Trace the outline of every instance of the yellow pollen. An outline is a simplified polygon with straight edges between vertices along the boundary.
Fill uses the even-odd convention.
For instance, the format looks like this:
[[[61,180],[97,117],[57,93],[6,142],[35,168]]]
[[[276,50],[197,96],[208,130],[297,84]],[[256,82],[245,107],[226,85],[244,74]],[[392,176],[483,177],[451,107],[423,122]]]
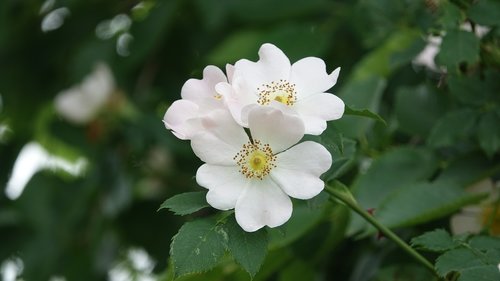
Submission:
[[[247,179],[256,178],[261,180],[270,173],[270,172],[275,166],[276,156],[272,153],[272,149],[270,148],[269,144],[263,144],[258,140],[254,140],[253,142],[249,142],[243,145],[241,150],[233,157],[240,169],[239,170]]]
[[[217,100],[221,100],[222,99],[222,95],[221,95],[217,93],[215,94],[214,94],[213,98]]]
[[[261,87],[257,88],[257,93],[258,91],[259,98],[257,102],[262,105],[267,105],[273,100],[274,100],[289,106],[293,106],[296,101],[296,97],[295,84],[292,84],[285,80],[281,79],[282,80],[274,81],[268,84],[263,84]]]

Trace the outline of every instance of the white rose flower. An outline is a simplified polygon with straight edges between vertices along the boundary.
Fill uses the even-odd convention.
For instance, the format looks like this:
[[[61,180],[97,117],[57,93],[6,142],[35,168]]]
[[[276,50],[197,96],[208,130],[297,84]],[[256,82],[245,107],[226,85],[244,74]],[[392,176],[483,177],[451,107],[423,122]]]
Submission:
[[[98,63],[91,74],[87,76],[81,84],[76,85],[69,89],[61,91],[55,98],[55,109],[60,115],[69,121],[76,124],[85,124],[93,120],[106,103],[108,102],[115,88],[115,83],[111,71],[107,65],[103,63]]]
[[[219,109],[224,108],[224,104],[222,100],[222,96],[215,91],[215,85],[221,82],[227,82],[227,78],[221,70],[214,66],[208,66],[203,70],[203,79],[189,79],[183,86],[181,92],[182,99],[174,102],[165,113],[163,121],[167,129],[172,130],[172,133],[180,139],[190,139],[196,134],[204,129],[200,122],[200,118],[213,111]]]
[[[286,55],[278,48],[271,44],[263,44],[259,51],[259,61],[255,62],[243,59],[236,62],[234,66],[228,65],[228,76],[231,76],[230,83],[219,83],[216,87],[217,91],[225,98],[228,106],[234,118],[240,125],[248,127],[248,113],[254,105],[275,107],[296,115],[304,122],[306,134],[320,135],[326,128],[326,121],[339,119],[344,114],[344,102],[335,95],[325,92],[335,85],[341,68],[335,69],[331,74],[327,73],[324,61],[315,57],[307,57],[300,60],[291,65]]]
[[[323,146],[315,142],[307,141],[297,144],[304,135],[304,125],[300,118],[270,107],[255,107],[248,114],[248,124],[250,136],[246,133],[245,129],[236,123],[227,110],[219,110],[207,115],[201,122],[207,131],[192,138],[191,145],[196,155],[205,163],[197,170],[196,179],[198,184],[208,189],[207,202],[216,209],[225,210],[234,209],[237,222],[245,231],[252,232],[265,226],[276,227],[285,223],[292,215],[292,204],[290,197],[301,199],[309,199],[320,193],[325,186],[319,175],[327,171],[332,163],[332,157]]]

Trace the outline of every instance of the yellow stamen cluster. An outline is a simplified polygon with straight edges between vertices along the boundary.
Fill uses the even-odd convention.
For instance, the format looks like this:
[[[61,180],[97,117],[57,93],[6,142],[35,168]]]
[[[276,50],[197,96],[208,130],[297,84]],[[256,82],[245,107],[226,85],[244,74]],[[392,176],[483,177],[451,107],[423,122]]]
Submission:
[[[262,144],[259,140],[255,140],[252,142],[250,141],[242,146],[242,148],[233,158],[236,162],[239,167],[240,167],[239,171],[248,179],[252,178],[256,178],[261,180],[267,175],[268,175],[273,168],[276,167],[275,160],[276,162],[276,157],[273,153],[271,147],[267,144]]]
[[[221,100],[222,99],[222,95],[221,95],[217,93],[213,95],[213,98],[217,100]]]
[[[263,84],[261,87],[257,88],[259,98],[257,102],[262,105],[267,105],[273,100],[275,100],[291,107],[296,101],[296,97],[295,84],[292,84],[285,80],[281,79],[278,81],[274,81],[268,84]]]

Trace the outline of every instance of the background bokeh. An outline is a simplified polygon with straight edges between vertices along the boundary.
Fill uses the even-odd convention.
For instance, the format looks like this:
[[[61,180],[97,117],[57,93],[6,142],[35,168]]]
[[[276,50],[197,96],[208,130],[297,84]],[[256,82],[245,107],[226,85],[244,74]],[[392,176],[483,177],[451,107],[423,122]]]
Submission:
[[[399,204],[385,205],[386,214],[428,199],[435,208],[411,221],[385,216],[385,222],[398,228],[402,236],[407,238],[435,227],[450,228],[450,217],[462,207],[480,201],[464,188],[481,180],[490,196],[489,207],[479,210],[483,225],[475,228],[484,233],[499,234],[495,185],[499,173],[500,123],[500,42],[498,1],[427,1],[230,0],[147,0],[141,1],[55,0],[37,1],[1,0],[0,5],[0,270],[3,280],[14,280],[18,274],[23,280],[155,280],[172,278],[168,269],[170,241],[184,221],[213,212],[209,209],[188,217],[175,216],[166,210],[156,211],[165,199],[182,192],[200,190],[193,177],[201,162],[194,156],[187,141],[178,140],[163,126],[162,117],[169,105],[179,97],[182,85],[189,78],[200,78],[204,67],[212,64],[222,68],[242,58],[256,60],[260,44],[270,42],[281,48],[293,62],[307,56],[318,56],[325,61],[329,72],[341,66],[340,78],[331,92],[340,95],[351,107],[378,112],[388,124],[352,115],[329,125],[343,136],[343,149],[330,145],[336,161],[325,180],[337,179],[354,186],[355,194],[366,208],[377,208],[395,189],[417,181],[429,183],[443,175],[459,187],[444,193],[431,193],[401,196]],[[402,280],[429,280],[427,274],[413,264],[391,244],[365,229],[365,235],[355,236],[365,226],[341,206],[316,208],[299,204],[295,212],[297,217],[283,239],[277,234],[265,265],[255,280],[391,280],[398,269]],[[250,280],[229,257],[218,267],[205,275],[184,277],[189,280]],[[329,145],[328,132],[319,140]]]

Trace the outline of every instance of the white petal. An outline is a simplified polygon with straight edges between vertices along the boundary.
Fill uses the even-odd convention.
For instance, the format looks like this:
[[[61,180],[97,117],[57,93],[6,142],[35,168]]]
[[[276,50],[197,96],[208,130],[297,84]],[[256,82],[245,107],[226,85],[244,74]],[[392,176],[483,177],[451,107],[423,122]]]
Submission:
[[[221,82],[228,82],[223,72],[218,68],[214,66],[208,66],[203,70],[203,79],[190,79],[186,81],[181,90],[181,97],[184,99],[190,100],[196,103],[200,103],[200,100],[208,100],[203,103],[215,104],[220,103],[221,105],[223,104],[216,99],[217,95],[215,88],[215,85]],[[208,102],[208,101],[212,101],[212,103]]]
[[[244,129],[233,120],[230,113],[226,110],[216,110],[200,119],[203,126],[203,131],[197,134],[192,138],[191,145],[195,154],[203,161],[210,164],[229,165],[235,165],[233,158],[241,149],[243,145],[249,141],[248,137]]]
[[[62,116],[71,122],[78,124],[85,124],[92,120],[98,112],[98,108],[91,99],[90,99],[81,91],[80,87],[76,87],[60,92],[56,97],[54,102],[56,111]]]
[[[261,141],[264,144],[268,143],[271,147],[274,153],[278,153],[290,147],[298,142],[304,135],[304,125],[301,119],[294,115],[285,114],[279,110],[265,106],[257,106],[250,110],[248,118],[249,128],[253,139]]]
[[[208,189],[209,189],[206,198],[208,203],[214,208],[222,210],[228,210],[234,208],[238,199],[242,193],[248,181],[238,170],[237,166],[220,166],[204,164],[198,170],[196,176],[196,180],[199,185]]]
[[[169,107],[164,116],[163,121],[167,129],[171,129],[176,136],[181,139],[189,139],[202,129],[201,125],[194,125],[197,124],[201,124],[198,122],[189,122],[187,121],[199,117],[199,107],[194,103],[190,101],[186,100],[177,100]]]
[[[191,146],[195,155],[203,161],[209,164],[218,165],[224,165],[229,166],[235,164],[233,157],[238,153],[240,149],[233,146],[225,142],[218,138],[214,135],[208,132],[204,132],[194,136],[191,140]]]
[[[257,95],[257,88],[258,88],[265,84],[282,79],[289,80],[291,66],[290,62],[286,55],[277,47],[267,43],[262,45],[259,51],[259,60],[254,62],[244,59],[237,61],[234,66],[234,71],[232,77],[232,84],[238,94],[243,95]]]
[[[232,83],[232,79],[234,71],[234,65],[228,64],[226,64],[226,68],[227,78],[229,83]]]
[[[326,121],[335,120],[341,118],[344,112],[344,103],[341,99],[334,95],[329,93],[318,93],[310,96],[297,102],[294,106],[295,109],[302,118],[304,122],[306,134],[312,134],[317,135],[321,134],[326,127]]]
[[[325,147],[315,142],[307,141],[295,146],[277,155],[276,166],[271,172],[271,177],[280,187],[285,193],[292,197],[300,199],[309,199],[319,194],[324,187],[324,183],[319,177],[330,168],[332,161],[332,157]]]
[[[248,127],[248,122],[243,120],[242,109],[246,106],[253,104],[256,104],[257,100],[257,96],[253,95],[242,95],[237,93],[234,89],[229,83],[222,82],[216,85],[216,91],[221,94],[228,108],[232,115],[234,120],[240,125],[244,127]],[[247,120],[247,118],[244,119]]]
[[[340,71],[340,67],[336,69],[329,75],[326,71],[326,66],[323,60],[315,57],[307,57],[295,62],[291,67],[290,82],[295,83],[298,97],[300,99],[309,95],[319,93],[325,92],[336,84]]]
[[[235,214],[237,222],[245,231],[250,232],[256,231],[266,225],[270,227],[276,227],[282,225],[291,217],[292,211],[292,204],[290,198],[271,180],[269,178],[262,180],[251,180],[238,200],[235,209]]]

